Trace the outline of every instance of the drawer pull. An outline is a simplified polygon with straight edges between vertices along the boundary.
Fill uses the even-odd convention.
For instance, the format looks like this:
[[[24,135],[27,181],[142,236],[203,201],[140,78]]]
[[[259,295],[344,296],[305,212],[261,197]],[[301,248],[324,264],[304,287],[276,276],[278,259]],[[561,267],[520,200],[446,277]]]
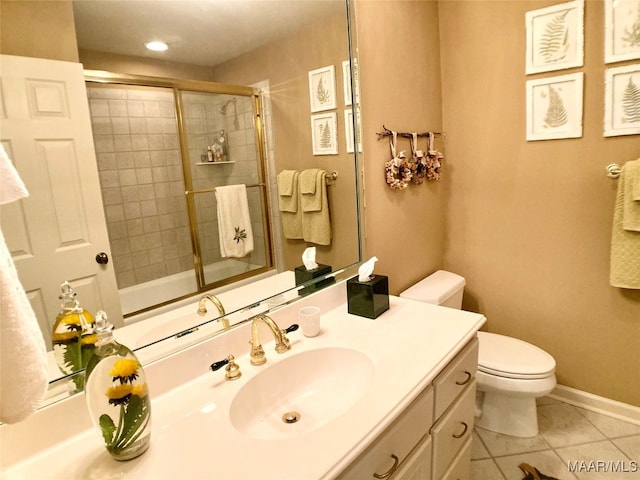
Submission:
[[[391,468],[386,472],[382,474],[380,474],[374,473],[373,476],[377,479],[385,479],[389,477],[394,473],[397,468],[399,463],[399,459],[395,454],[391,454],[391,458],[395,461],[394,462]]]
[[[470,381],[473,375],[470,372],[465,370],[465,372],[464,373],[468,376],[462,381],[456,381],[455,383],[460,386],[465,385]]]
[[[463,430],[460,434],[456,435],[457,434],[452,434],[453,438],[457,438],[455,439],[461,438],[465,435],[468,429],[468,424],[465,422],[460,422],[463,426]]]

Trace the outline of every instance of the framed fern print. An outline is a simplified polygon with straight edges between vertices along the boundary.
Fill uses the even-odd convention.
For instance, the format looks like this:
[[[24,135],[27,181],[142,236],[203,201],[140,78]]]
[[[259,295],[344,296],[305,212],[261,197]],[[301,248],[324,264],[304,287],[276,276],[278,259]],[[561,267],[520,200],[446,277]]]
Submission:
[[[605,63],[611,63],[621,61],[636,59],[640,59],[640,0],[606,0],[605,5]]]
[[[329,112],[311,116],[313,155],[330,155],[338,153],[337,138],[337,117],[336,112]]]
[[[309,86],[311,113],[316,112],[334,109],[337,107],[336,97],[335,76],[335,67],[333,65],[314,70],[309,72]]]
[[[640,63],[618,67],[608,68],[605,72],[605,102],[604,137],[640,134]]]
[[[354,125],[360,126],[360,113],[359,108],[356,108],[357,122],[354,122],[353,113],[353,109],[344,109],[345,132],[346,152],[349,153],[354,153],[354,148],[357,143],[358,152],[362,152],[362,147],[360,130],[354,130]]]
[[[527,141],[569,138],[577,138],[582,137],[583,85],[583,73],[570,74],[526,81],[527,120],[527,130],[526,137]]]
[[[584,60],[584,0],[576,0],[571,2],[555,5],[546,8],[530,11],[525,13],[526,27],[526,74],[531,74],[583,66]]]

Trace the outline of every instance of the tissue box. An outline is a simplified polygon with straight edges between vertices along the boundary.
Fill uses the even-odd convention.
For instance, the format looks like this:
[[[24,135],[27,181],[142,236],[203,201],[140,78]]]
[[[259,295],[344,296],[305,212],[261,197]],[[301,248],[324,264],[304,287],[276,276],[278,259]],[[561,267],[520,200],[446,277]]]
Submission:
[[[389,309],[389,294],[388,277],[383,275],[373,275],[373,278],[365,282],[360,282],[357,275],[347,281],[348,313],[374,319]]]
[[[295,277],[295,282],[296,286],[306,283],[316,278],[332,272],[332,268],[330,265],[318,264],[317,268],[309,270],[303,265],[295,267],[294,271]],[[318,281],[299,290],[298,294],[301,296],[307,295],[321,289],[330,284],[335,283],[335,277],[331,277]]]

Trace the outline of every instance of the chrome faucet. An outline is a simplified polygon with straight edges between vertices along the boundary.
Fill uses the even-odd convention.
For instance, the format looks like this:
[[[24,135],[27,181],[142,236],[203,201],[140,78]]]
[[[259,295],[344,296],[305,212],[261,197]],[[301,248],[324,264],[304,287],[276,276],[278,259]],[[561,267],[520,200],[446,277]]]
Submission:
[[[222,324],[224,330],[230,329],[229,321],[225,316],[225,310],[222,304],[218,298],[211,294],[208,294],[201,297],[198,304],[198,309],[197,311],[198,315],[203,316],[208,312],[205,305],[207,300],[211,301],[216,307],[218,311],[224,317],[218,319]]]
[[[298,325],[294,324],[282,331],[273,319],[263,313],[255,316],[252,322],[251,333],[251,343],[250,363],[253,365],[261,365],[267,362],[265,353],[259,339],[259,327],[261,322],[267,325],[270,329],[275,339],[276,343],[275,349],[277,353],[284,353],[290,349],[290,343],[285,334],[297,330]]]

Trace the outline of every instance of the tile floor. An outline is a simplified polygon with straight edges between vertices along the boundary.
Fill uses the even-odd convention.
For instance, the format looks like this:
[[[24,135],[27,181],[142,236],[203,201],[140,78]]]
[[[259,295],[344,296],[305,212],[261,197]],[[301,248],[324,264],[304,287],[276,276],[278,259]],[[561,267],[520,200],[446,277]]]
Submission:
[[[494,433],[477,427],[474,432],[472,448],[471,480],[521,480],[525,476],[517,466],[524,462],[535,467],[544,474],[563,480],[640,480],[640,426],[629,423],[567,404],[547,397],[538,400],[539,435],[532,438],[517,438]]]

